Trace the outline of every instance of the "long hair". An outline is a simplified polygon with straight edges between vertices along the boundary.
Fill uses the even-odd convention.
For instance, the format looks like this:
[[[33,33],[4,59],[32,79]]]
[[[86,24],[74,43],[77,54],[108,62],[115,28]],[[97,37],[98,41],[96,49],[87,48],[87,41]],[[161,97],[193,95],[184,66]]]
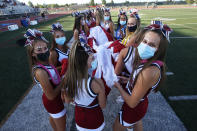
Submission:
[[[150,32],[154,32],[154,33],[158,34],[158,35],[160,38],[160,43],[158,49],[155,53],[153,57],[149,59],[148,58],[148,62],[144,64],[143,68],[142,69],[135,78],[133,82],[135,86],[135,83],[140,73],[145,69],[151,65],[153,61],[159,60],[163,62],[164,64],[161,69],[161,77],[160,81],[158,85],[154,90],[156,92],[157,92],[159,88],[160,88],[166,77],[165,74],[165,69],[166,67],[164,62],[165,62],[166,53],[168,44],[168,40],[166,38],[162,33],[160,30],[152,30],[145,29],[141,30],[138,34],[138,36],[135,41],[135,42],[139,44],[140,43],[141,43],[144,38],[146,33]],[[141,64],[140,61],[141,60],[138,53],[138,52],[137,48],[134,53],[135,53],[133,67],[133,71],[132,71],[130,80],[133,80],[133,76],[134,72],[138,67]]]
[[[79,91],[82,91],[83,83],[85,78],[85,85],[87,90],[88,71],[88,67],[87,63],[89,55],[85,52],[84,48],[81,46],[79,41],[74,41],[73,45],[71,49],[70,55],[69,56],[68,69],[62,82],[61,85],[64,88],[66,88],[68,96],[71,98],[78,97]]]
[[[129,15],[131,16],[127,19],[132,18],[134,18],[136,21],[137,28],[134,33],[137,32],[139,32],[141,24],[141,23],[140,19],[136,19],[133,15]],[[128,30],[128,28],[126,28],[126,35],[127,37],[130,33]]]
[[[104,22],[104,11],[102,10],[97,10],[96,18],[100,20],[98,21],[101,22],[101,21]],[[101,23],[99,23],[99,24],[100,24]]]
[[[76,28],[80,33],[81,22],[82,16],[80,15],[75,17],[75,22],[73,28],[73,32]]]
[[[54,30],[54,32],[52,40],[52,44],[50,49],[51,51],[56,49],[54,48],[57,48],[57,44],[55,40],[55,34],[57,31],[61,32],[65,35],[64,31],[59,29],[55,29],[57,30]],[[66,43],[67,42],[66,40],[63,46],[65,50],[66,49],[67,50],[69,48]]]
[[[123,15],[124,16],[125,16],[126,20],[126,25],[128,20],[127,15],[125,15],[123,14],[118,17],[117,26],[117,30],[119,26],[120,27],[121,26],[120,23],[120,17]]]

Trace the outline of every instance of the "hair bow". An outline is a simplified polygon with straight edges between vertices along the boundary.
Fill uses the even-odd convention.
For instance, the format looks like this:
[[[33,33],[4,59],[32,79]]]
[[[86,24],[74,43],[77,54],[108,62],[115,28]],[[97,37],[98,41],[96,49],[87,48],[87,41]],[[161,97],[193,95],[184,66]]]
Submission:
[[[53,24],[52,24],[51,28],[52,28],[50,32],[54,33],[55,30],[60,30],[64,31],[63,28],[63,26],[58,22]]]
[[[118,17],[120,17],[120,15],[126,15],[126,11],[125,11],[121,9],[120,11],[119,9],[119,13]]]
[[[146,27],[145,28],[145,29],[154,30],[161,30],[162,34],[166,37],[166,39],[170,42],[169,36],[172,31],[173,33],[173,31],[168,25],[164,24],[160,21],[153,21],[151,22],[152,24]]]
[[[130,12],[130,16],[134,16],[138,21],[140,18],[138,12],[138,10],[134,8],[135,9],[131,9]]]
[[[72,15],[74,17],[78,17],[80,14],[80,12],[73,12]]]
[[[110,12],[110,8],[105,8],[104,11],[106,12]]]
[[[25,32],[24,37],[28,38],[27,39],[25,45],[26,46],[30,45],[31,46],[33,41],[37,38],[41,39],[47,42],[48,44],[48,41],[43,37],[43,33],[41,31],[34,29],[28,29],[26,33]]]

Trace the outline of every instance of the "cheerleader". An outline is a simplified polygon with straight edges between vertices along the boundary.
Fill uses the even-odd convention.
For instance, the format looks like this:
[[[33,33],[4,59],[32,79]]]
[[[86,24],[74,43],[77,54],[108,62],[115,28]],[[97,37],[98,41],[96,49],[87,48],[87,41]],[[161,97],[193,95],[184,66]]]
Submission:
[[[140,22],[140,18],[138,14],[138,11],[135,9],[136,10],[132,9],[130,11],[130,15],[127,23],[126,34],[125,38],[122,40],[122,44],[126,46],[127,47],[128,47],[133,44],[130,40],[132,38],[133,34],[138,32],[140,28],[141,23]]]
[[[97,29],[100,28],[104,31],[101,32],[104,32],[107,37],[108,41],[113,41],[114,39],[112,33],[113,35],[113,23],[110,19],[111,18],[110,15],[109,10],[106,10],[104,13],[104,10],[100,8],[97,8],[96,13],[96,23]],[[105,17],[103,16],[106,15]],[[91,33],[90,36],[92,35]],[[104,44],[106,43],[101,43]],[[101,33],[100,31],[99,33]],[[108,18],[109,17],[109,20]],[[100,37],[100,34],[99,35]]]
[[[103,22],[101,26],[107,31],[107,32],[111,34],[111,36],[114,36],[114,30],[113,26],[114,26],[113,22],[111,18],[110,10],[109,9],[105,9],[104,12],[104,24]]]
[[[75,21],[73,29],[74,34],[73,34],[75,42],[76,40],[80,40],[81,42],[81,37],[86,44],[87,42],[87,37],[89,33],[89,29],[87,25],[83,16],[79,14],[80,15],[75,16]]]
[[[118,16],[117,29],[115,31],[114,35],[115,39],[120,40],[124,39],[124,38],[126,35],[127,19],[127,16],[125,11],[120,11],[120,14]]]
[[[132,37],[135,31],[137,35],[137,32],[139,32],[140,26],[140,19],[136,11],[131,13],[127,23],[126,36],[122,41],[122,44],[128,48],[126,48],[121,50],[121,51],[118,57],[117,63],[115,69],[115,71],[116,75],[120,75],[124,68],[125,67],[126,69],[124,73],[124,75],[129,76],[131,74],[132,70],[132,66],[134,57],[134,53],[131,52],[135,52],[135,48],[130,44],[132,40],[133,42],[135,38],[136,40],[136,35],[133,39]],[[133,43],[132,45],[134,45]]]
[[[165,66],[164,61],[166,53],[169,38],[169,34],[172,30],[166,25],[158,25],[154,24],[147,27],[139,33],[139,38],[137,41],[139,45],[133,52],[134,54],[133,69],[130,77],[127,83],[126,88],[122,88],[122,87],[119,83],[115,83],[115,86],[119,91],[124,100],[122,108],[117,117],[113,126],[113,131],[122,131],[128,128],[134,128],[134,130],[143,130],[142,123],[142,119],[145,115],[147,111],[148,105],[148,100],[147,96],[151,90],[157,92],[163,81],[165,77]]]
[[[97,66],[97,62],[88,48],[81,46],[81,44],[79,41],[75,41],[75,42],[72,47],[70,55],[69,60],[68,70],[63,80],[62,85],[63,86],[65,90],[63,93],[64,99],[65,97],[65,102],[68,103],[72,101],[74,101],[76,105],[75,108],[75,118],[76,126],[79,131],[100,131],[104,128],[105,124],[103,115],[102,108],[105,108],[106,104],[106,100],[105,91],[103,83],[101,79],[97,79],[88,75],[88,70],[95,70]]]
[[[52,24],[52,29],[51,31],[53,35],[52,46],[51,44],[50,55],[49,60],[50,64],[54,65],[60,73],[61,75],[61,76],[65,73],[67,65],[68,58],[69,52],[69,47],[67,45],[66,40],[67,42],[66,38],[62,25],[59,23],[54,23],[56,24]]]
[[[58,86],[60,82],[60,77],[55,67],[54,66],[49,64],[49,52],[46,41],[42,35],[42,31],[41,33],[40,31],[33,29],[34,30],[28,29],[25,35],[27,39],[27,40],[26,44],[29,58],[30,64],[33,68],[32,72],[35,82],[41,87],[43,91],[42,100],[44,106],[46,110],[49,114],[50,115],[49,120],[53,130],[61,131],[65,131],[66,127],[66,110],[64,107],[61,97],[61,88],[62,87]]]

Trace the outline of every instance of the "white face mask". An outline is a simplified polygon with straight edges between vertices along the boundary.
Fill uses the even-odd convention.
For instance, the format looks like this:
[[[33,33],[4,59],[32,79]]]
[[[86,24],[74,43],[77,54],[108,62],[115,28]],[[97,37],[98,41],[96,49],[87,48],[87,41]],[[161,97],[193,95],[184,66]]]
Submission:
[[[156,51],[156,48],[151,47],[148,45],[142,42],[141,42],[139,46],[137,47],[139,55],[142,60],[151,58],[152,57],[153,57]]]

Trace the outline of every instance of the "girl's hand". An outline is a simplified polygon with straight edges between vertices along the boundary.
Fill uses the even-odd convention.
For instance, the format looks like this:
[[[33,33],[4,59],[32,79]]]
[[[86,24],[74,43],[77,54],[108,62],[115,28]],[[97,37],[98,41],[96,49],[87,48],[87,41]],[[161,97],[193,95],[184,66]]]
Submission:
[[[128,77],[120,76],[118,76],[119,80],[120,83],[124,84],[128,83],[129,79]]]
[[[66,91],[67,90],[63,88],[62,87],[61,94],[62,101],[68,104],[70,104],[68,103],[75,101],[73,99],[69,97]]]
[[[65,89],[62,88],[61,91],[61,98],[64,103],[65,101],[66,92]]]

